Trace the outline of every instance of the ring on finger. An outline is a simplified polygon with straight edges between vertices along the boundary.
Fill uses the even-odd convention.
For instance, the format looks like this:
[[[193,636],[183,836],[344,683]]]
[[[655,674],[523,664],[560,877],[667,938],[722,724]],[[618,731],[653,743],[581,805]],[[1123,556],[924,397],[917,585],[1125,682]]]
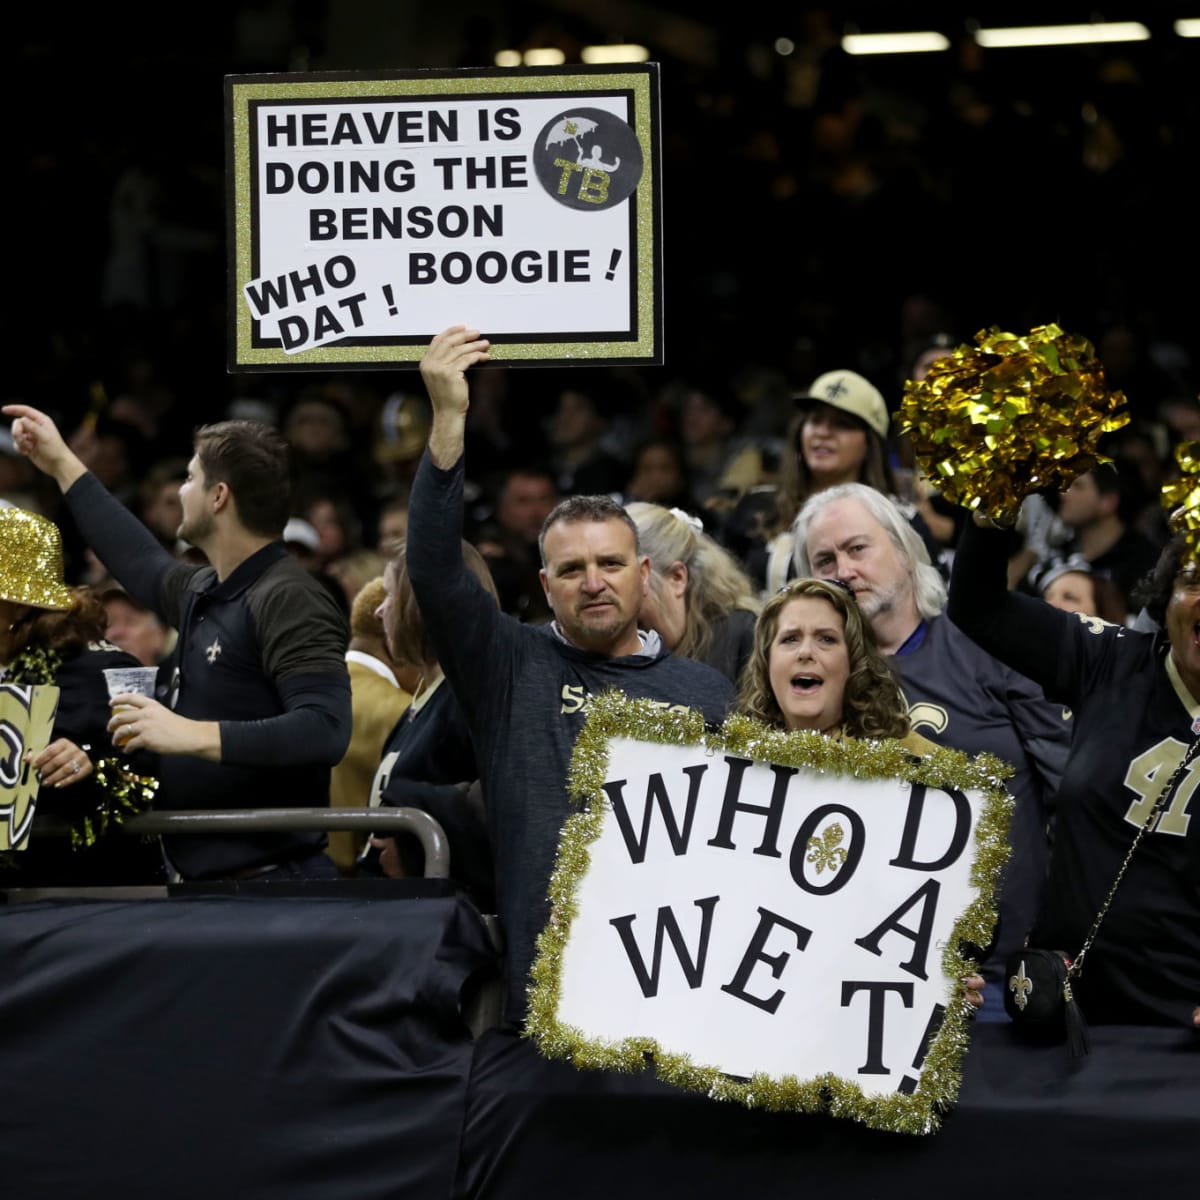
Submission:
[[[73,774],[79,774],[82,768],[78,760],[71,760],[71,770]]]

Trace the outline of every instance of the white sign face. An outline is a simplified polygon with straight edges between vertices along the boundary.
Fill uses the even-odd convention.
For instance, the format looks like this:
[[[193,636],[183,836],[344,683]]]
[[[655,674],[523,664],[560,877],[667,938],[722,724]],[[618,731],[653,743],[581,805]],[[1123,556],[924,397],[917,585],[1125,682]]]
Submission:
[[[827,769],[766,763],[711,745],[663,745],[616,736],[608,742],[608,769],[591,812],[596,837],[587,844],[588,866],[571,891],[571,918],[558,958],[553,1023],[588,1048],[654,1045],[656,1054],[748,1086],[725,1089],[734,1099],[802,1083],[834,1083],[854,1094],[853,1115],[891,1127],[930,1127],[935,1088],[921,1078],[933,1046],[945,1067],[946,1040],[961,1037],[964,1012],[961,978],[969,964],[959,956],[960,923],[972,905],[991,904],[979,886],[977,826],[992,797],[978,788],[856,776]]]
[[[231,369],[345,366],[384,367],[419,360],[433,334],[458,323],[477,328],[492,341],[494,360],[662,361],[657,184],[657,68],[647,66],[547,72],[515,71],[426,72],[369,79],[343,76],[230,77],[227,81],[232,209]]]

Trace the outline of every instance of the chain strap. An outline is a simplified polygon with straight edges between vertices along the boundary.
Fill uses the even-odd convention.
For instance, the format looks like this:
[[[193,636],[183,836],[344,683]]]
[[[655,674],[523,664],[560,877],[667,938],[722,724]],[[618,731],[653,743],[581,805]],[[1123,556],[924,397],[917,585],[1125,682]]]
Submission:
[[[1185,769],[1193,759],[1200,745],[1200,741],[1195,741],[1180,760],[1163,787],[1144,823],[1138,830],[1128,850],[1113,882],[1095,918],[1078,954],[1068,968],[1068,990],[1070,978],[1081,976],[1084,960],[1112,903],[1118,888],[1135,853],[1144,835],[1154,827],[1174,787]]]

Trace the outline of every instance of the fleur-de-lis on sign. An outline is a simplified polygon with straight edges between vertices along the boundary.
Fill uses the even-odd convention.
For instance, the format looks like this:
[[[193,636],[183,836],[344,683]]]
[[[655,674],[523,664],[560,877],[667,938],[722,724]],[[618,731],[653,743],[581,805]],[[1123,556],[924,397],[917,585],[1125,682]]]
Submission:
[[[826,827],[819,836],[810,837],[807,842],[808,850],[806,861],[816,865],[818,875],[828,868],[834,871],[847,860],[847,851],[839,845],[844,839],[845,835],[841,825],[835,822]]]

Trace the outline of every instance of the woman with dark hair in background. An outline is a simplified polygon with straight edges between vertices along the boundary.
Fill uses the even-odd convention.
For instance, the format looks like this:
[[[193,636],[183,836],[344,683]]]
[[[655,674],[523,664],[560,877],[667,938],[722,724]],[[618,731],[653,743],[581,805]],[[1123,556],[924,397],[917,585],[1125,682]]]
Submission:
[[[626,502],[645,502],[695,513],[699,507],[691,493],[688,472],[682,444],[671,437],[654,437],[641,442],[634,451],[632,465],[624,493]]]
[[[382,624],[389,655],[405,671],[404,686],[413,688],[411,703],[388,737],[371,788],[370,803],[425,810],[440,823],[448,838],[453,878],[470,891],[484,912],[494,907],[494,877],[474,749],[460,703],[447,684],[431,644],[407,574],[406,543],[401,544],[383,574],[384,598],[376,612]],[[416,849],[408,839],[371,838],[371,847],[378,852],[379,868],[391,878],[421,873]],[[462,542],[464,561],[498,605],[498,597],[487,564],[474,545]]]
[[[739,501],[725,528],[724,541],[745,562],[748,572],[766,596],[775,592],[792,575],[793,521],[806,500],[815,493],[843,483],[859,482],[897,500],[897,485],[889,462],[887,441],[890,419],[882,394],[869,381],[852,371],[838,370],[821,375],[806,392],[796,398],[801,408],[789,427],[776,488],[755,488]],[[906,507],[906,513],[937,561],[938,548],[917,510]]]

